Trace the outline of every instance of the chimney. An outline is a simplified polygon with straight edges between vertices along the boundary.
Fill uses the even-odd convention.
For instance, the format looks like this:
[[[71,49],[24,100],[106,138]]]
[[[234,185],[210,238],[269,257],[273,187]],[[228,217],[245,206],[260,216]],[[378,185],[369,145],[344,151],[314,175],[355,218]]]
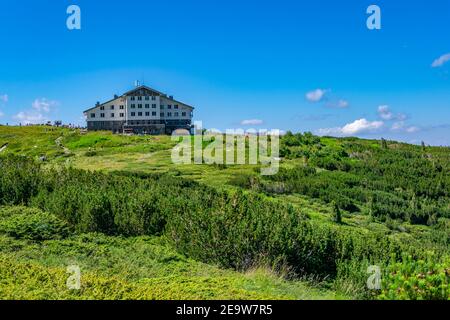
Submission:
[[[118,95],[116,93],[114,96],[114,99],[117,99],[118,97]]]
[[[173,96],[171,95],[168,97],[173,100]]]
[[[101,103],[97,101],[96,104],[96,106],[99,106],[100,104]]]

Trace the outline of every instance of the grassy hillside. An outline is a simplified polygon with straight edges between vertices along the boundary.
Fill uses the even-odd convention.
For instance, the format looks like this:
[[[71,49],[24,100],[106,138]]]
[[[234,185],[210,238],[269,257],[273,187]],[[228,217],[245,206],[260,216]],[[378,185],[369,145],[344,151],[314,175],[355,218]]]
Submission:
[[[415,146],[388,141],[324,138],[290,133],[281,140],[281,171],[275,176],[261,177],[257,166],[173,165],[169,156],[175,143],[167,136],[121,136],[103,132],[82,134],[76,130],[41,127],[0,127],[1,167],[0,204],[7,206],[23,205],[43,210],[38,213],[15,207],[3,207],[0,225],[0,270],[2,282],[0,297],[76,299],[100,298],[105,299],[133,298],[152,299],[258,298],[279,299],[381,298],[391,299],[449,298],[450,149]],[[65,267],[72,262],[79,264],[85,276],[82,289],[76,292],[65,289]],[[368,265],[381,265],[383,274],[383,291],[370,291],[365,287]],[[93,171],[84,173],[71,168]]]
[[[178,253],[158,237],[132,237],[128,238],[107,236],[100,234],[80,234],[57,240],[33,241],[26,239],[19,239],[3,234],[0,238],[0,297],[4,299],[332,299],[336,296],[328,290],[314,288],[309,283],[299,281],[289,282],[265,269],[255,269],[242,274],[231,270],[222,270],[213,266],[197,262]],[[81,268],[82,276],[81,280],[82,286],[80,291],[66,289],[67,274],[66,269],[68,265],[77,265]]]

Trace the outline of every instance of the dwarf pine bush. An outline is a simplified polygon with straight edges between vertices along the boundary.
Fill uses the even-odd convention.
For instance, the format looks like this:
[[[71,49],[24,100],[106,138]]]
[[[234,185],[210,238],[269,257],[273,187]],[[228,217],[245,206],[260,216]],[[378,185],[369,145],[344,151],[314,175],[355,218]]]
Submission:
[[[2,207],[0,210],[0,233],[4,233],[18,239],[24,239],[40,241],[44,240],[61,239],[67,236],[69,232],[69,229],[67,224],[55,215],[44,212],[38,209],[23,207]]]
[[[401,253],[407,253],[416,259],[422,258],[424,253],[419,244],[404,243],[374,232],[369,233],[362,230],[308,219],[301,210],[287,203],[270,198],[260,193],[241,191],[222,191],[188,180],[161,174],[99,173],[65,168],[44,170],[30,160],[18,158],[0,159],[0,180],[6,184],[1,186],[0,203],[25,203],[41,209],[50,214],[40,213],[33,216],[18,215],[12,220],[7,220],[3,230],[18,237],[23,237],[30,232],[32,239],[40,239],[35,235],[45,229],[43,238],[52,234],[64,236],[62,220],[76,232],[99,232],[109,235],[137,236],[144,235],[163,235],[181,252],[192,258],[230,268],[245,270],[262,263],[278,268],[287,268],[297,275],[313,274],[323,278],[344,275],[359,274],[361,267],[356,261],[374,264],[385,264],[391,261],[401,261]],[[435,256],[431,261],[444,264],[444,259]],[[307,176],[315,173],[307,171],[301,174]],[[354,262],[343,267],[348,260]]]

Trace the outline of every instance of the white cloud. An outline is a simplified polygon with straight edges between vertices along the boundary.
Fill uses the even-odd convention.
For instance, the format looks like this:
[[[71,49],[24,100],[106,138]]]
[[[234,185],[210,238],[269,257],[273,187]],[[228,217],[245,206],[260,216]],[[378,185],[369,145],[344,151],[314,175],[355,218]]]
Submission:
[[[393,131],[398,131],[396,132],[402,131],[408,133],[414,133],[420,131],[420,128],[415,126],[407,126],[405,122],[403,121],[397,121],[399,122],[394,122],[391,127],[392,132]]]
[[[404,129],[405,125],[406,124],[402,121],[398,122],[396,122],[392,125],[391,130],[395,131]]]
[[[391,111],[389,105],[382,105],[378,107],[378,115],[381,120],[370,121],[365,118],[358,119],[341,127],[327,128],[323,128],[315,131],[319,135],[349,136],[352,136],[365,133],[379,133],[383,132],[402,133],[415,133],[423,129],[420,127],[408,125],[406,122],[407,116],[400,113],[396,114]]]
[[[252,125],[261,125],[263,124],[263,120],[257,119],[248,119],[250,120],[245,120],[241,121],[241,125],[247,126]]]
[[[32,108],[38,111],[41,111],[46,113],[50,112],[51,108],[57,105],[57,102],[55,101],[49,101],[45,98],[41,98],[43,99],[35,99],[35,100],[32,104]]]
[[[13,118],[20,122],[22,124],[41,124],[46,122],[50,120],[47,117],[41,113],[34,111],[22,111],[15,115]]]
[[[347,100],[341,99],[336,102],[331,102],[326,104],[326,106],[330,108],[335,108],[344,109],[348,107],[349,107],[349,102]]]
[[[387,105],[382,105],[378,107],[378,114],[381,119],[387,121],[393,120],[402,121],[406,119],[407,117],[406,115],[401,113],[395,114],[391,111],[389,106]]]
[[[345,100],[342,99],[338,101],[338,107],[341,108],[347,108],[349,106],[349,102]]]
[[[374,132],[381,129],[384,125],[384,121],[369,121],[364,118],[353,121],[355,122],[349,123],[342,127],[328,128],[319,129],[317,132],[320,135],[333,135],[346,136],[350,136],[362,133]]]
[[[378,113],[381,119],[382,118],[384,120],[392,120],[392,119],[394,116],[392,112],[390,110],[388,105],[382,105],[378,107]]]
[[[374,131],[381,128],[384,124],[384,122],[380,121],[369,121],[364,118],[362,118],[346,125],[342,128],[342,131],[344,135],[352,135],[364,132],[373,131]]]
[[[8,95],[6,94],[2,94],[4,95],[0,95],[0,101],[3,101],[1,102],[7,103],[9,99]]]
[[[413,126],[406,128],[406,132],[409,133],[414,133],[420,131],[420,128]]]
[[[324,97],[328,90],[321,89],[317,89],[306,93],[306,99],[311,102],[320,102]]]
[[[59,104],[55,101],[49,100],[45,98],[41,98],[39,99],[35,99],[32,103],[32,108],[28,110],[19,112],[12,117],[22,124],[41,124],[50,121],[48,115],[54,107]]]
[[[437,59],[433,61],[432,66],[434,68],[440,67],[444,65],[446,62],[450,61],[450,53],[448,53],[441,56]]]

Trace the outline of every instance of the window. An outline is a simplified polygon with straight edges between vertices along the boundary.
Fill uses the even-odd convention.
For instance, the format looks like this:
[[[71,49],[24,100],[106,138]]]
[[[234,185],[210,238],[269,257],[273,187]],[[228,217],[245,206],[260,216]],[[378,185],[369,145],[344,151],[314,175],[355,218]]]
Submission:
[[[124,117],[124,113],[120,113],[120,117]]]
[[[131,116],[134,117],[135,116],[135,112],[131,112]]]
[[[163,109],[164,107],[163,103],[162,105],[161,103],[160,108]]]
[[[152,96],[152,99],[153,101],[156,100],[156,96]]]
[[[160,114],[160,117],[164,117],[164,113],[162,111]]]
[[[138,108],[141,109],[142,109],[142,104],[138,104]]]
[[[185,117],[186,116],[186,112],[182,112],[182,116]]]
[[[110,108],[112,110],[114,110],[115,106],[114,108],[114,105],[111,105]]]
[[[171,117],[172,115],[171,111],[170,113],[169,111],[167,114],[168,117]]]
[[[114,118],[114,113],[111,113],[111,118]]]
[[[158,114],[156,112],[152,112],[152,116],[156,116]]]
[[[133,95],[131,98],[131,101],[135,101],[135,97]]]
[[[104,110],[104,106],[102,106],[101,105],[100,110]]]
[[[95,118],[95,113],[91,113],[90,116],[91,118]]]
[[[101,113],[100,116],[102,118],[106,117],[105,116],[105,113]]]
[[[135,104],[131,104],[131,108],[134,109],[135,108]]]
[[[142,112],[138,112],[138,116],[142,116]]]
[[[151,106],[149,104],[145,104],[145,108],[147,109]]]
[[[156,108],[156,104],[152,104],[152,108]]]
[[[123,110],[124,108],[124,106],[122,105],[120,105],[120,109]]]
[[[150,116],[150,112],[145,112],[145,116]]]
[[[149,96],[145,96],[145,100],[149,100]]]
[[[174,105],[174,109],[178,109],[180,107],[178,105]]]
[[[176,117],[180,116],[179,115],[178,111],[177,113],[176,111],[174,115],[176,116],[174,117]]]
[[[170,109],[173,107],[171,105],[167,105],[167,108]]]
[[[138,101],[142,101],[142,96],[138,96]]]

